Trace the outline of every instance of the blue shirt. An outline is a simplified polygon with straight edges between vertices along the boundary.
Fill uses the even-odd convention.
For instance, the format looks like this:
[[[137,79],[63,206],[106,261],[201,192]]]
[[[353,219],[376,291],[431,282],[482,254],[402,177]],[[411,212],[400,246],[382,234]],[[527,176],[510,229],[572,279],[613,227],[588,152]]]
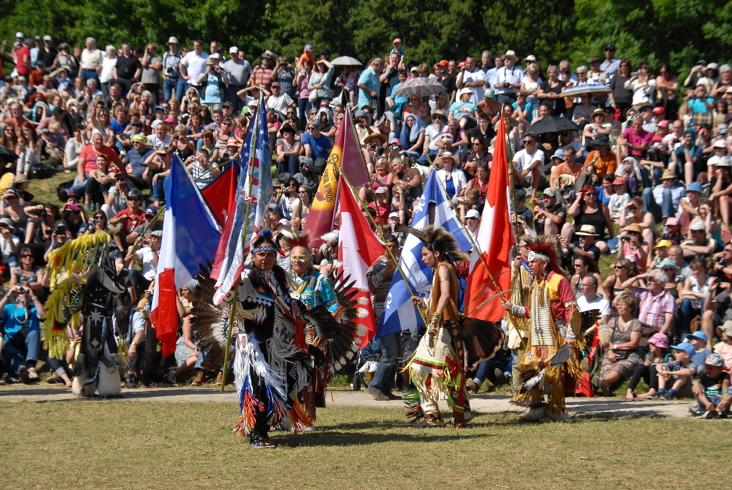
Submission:
[[[373,69],[370,67],[363,71],[358,81],[359,86],[362,84],[378,94],[380,86],[379,77]],[[362,108],[369,105],[369,102],[372,98],[369,92],[363,90],[359,90],[358,104],[358,108]]]
[[[709,112],[706,106],[705,102],[708,103],[714,104],[714,98],[708,98],[705,100],[701,100],[696,98],[688,101],[688,105],[691,109],[693,113],[705,113]]]
[[[124,127],[122,124],[120,124],[116,119],[110,122],[110,124],[112,128],[115,135],[118,135],[122,133],[129,127],[129,123],[125,123]]]
[[[209,73],[207,76],[207,83],[204,94],[203,103],[222,103],[222,96],[221,91],[219,85],[219,80],[217,76]]]
[[[19,307],[14,304],[8,304],[4,307],[2,316],[3,318],[4,330],[3,341],[5,342],[13,339],[22,328],[22,324],[26,319],[28,314],[27,309]],[[40,322],[35,307],[31,307],[30,312],[29,331],[40,331]]]
[[[132,169],[132,175],[141,179],[144,172],[147,167],[144,164],[145,160],[153,151],[152,147],[147,147],[147,151],[143,154],[139,153],[136,148],[132,148],[131,150],[127,152],[125,159],[125,163],[131,165]]]
[[[311,150],[311,158],[316,159],[320,158],[323,159],[327,159],[329,155],[328,150],[332,148],[332,144],[329,138],[321,133],[315,140],[309,132],[304,134],[302,142],[303,146],[309,143]]]

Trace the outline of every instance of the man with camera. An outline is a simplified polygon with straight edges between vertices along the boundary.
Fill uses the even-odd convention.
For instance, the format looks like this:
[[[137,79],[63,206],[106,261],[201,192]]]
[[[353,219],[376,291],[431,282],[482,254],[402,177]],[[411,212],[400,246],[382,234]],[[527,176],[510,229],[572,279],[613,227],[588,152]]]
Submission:
[[[516,100],[516,93],[520,87],[524,74],[523,70],[519,67],[515,66],[516,58],[514,50],[508,50],[504,56],[504,66],[498,70],[496,76],[496,82],[493,87],[500,103],[503,105],[512,105]]]
[[[231,59],[224,63],[223,68],[224,72],[229,79],[229,85],[226,98],[232,105],[233,113],[238,114],[243,106],[243,100],[237,95],[239,91],[245,88],[253,71],[251,65],[245,58],[245,53],[239,50],[236,46],[232,46],[229,51]]]
[[[227,91],[226,84],[230,83],[229,77],[219,64],[220,57],[217,53],[209,57],[206,61],[206,71],[198,76],[196,81],[201,87],[200,92],[202,96],[202,104],[209,106],[212,111],[220,111],[223,103],[227,96]]]
[[[182,100],[185,92],[185,80],[182,78],[180,69],[181,55],[177,38],[172,35],[168,41],[169,50],[165,52],[162,59],[163,75],[163,96],[165,101],[170,100],[173,96],[173,91],[177,100]]]
[[[145,290],[148,288],[156,276],[157,267],[162,236],[163,232],[159,230],[148,233],[141,241],[142,246],[137,250],[133,250],[133,245],[130,246],[124,260],[125,265],[130,271],[130,279],[135,286],[139,297],[144,295]],[[134,268],[134,264],[141,264],[142,268],[142,272]]]
[[[147,44],[144,55],[140,61],[142,68],[141,82],[144,89],[152,93],[153,101],[153,105],[158,105],[160,97],[160,72],[163,66],[161,58],[155,54],[155,48],[153,44]]]
[[[114,71],[114,79],[120,84],[123,94],[127,94],[135,81],[140,79],[142,71],[142,66],[139,59],[132,53],[129,43],[123,43],[119,52],[117,62]]]
[[[14,286],[0,301],[0,308],[2,308],[2,353],[5,360],[9,365],[4,368],[9,370],[0,377],[0,385],[8,384],[11,377],[16,378],[25,384],[39,380],[36,370],[36,364],[40,348],[40,318],[46,314],[42,304],[31,289],[23,286]]]

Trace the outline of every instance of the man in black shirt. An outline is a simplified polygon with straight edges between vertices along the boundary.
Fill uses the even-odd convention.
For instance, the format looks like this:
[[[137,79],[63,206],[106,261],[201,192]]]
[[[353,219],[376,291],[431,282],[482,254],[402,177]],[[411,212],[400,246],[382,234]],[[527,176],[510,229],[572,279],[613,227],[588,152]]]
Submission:
[[[437,63],[437,67],[436,72],[438,81],[445,87],[446,91],[449,101],[452,101],[454,92],[457,90],[456,85],[456,79],[454,75],[449,73],[448,68],[449,62],[444,59]]]
[[[538,205],[535,209],[534,220],[534,227],[538,235],[558,235],[566,219],[566,210],[557,204],[556,193],[555,189],[549,188],[544,190],[542,198],[543,204]]]
[[[123,43],[118,55],[118,59],[114,71],[114,78],[121,86],[123,94],[127,94],[135,81],[140,79],[142,71],[142,66],[140,60],[134,56],[128,43]]]
[[[43,37],[44,45],[40,50],[39,48],[38,59],[43,61],[47,71],[49,72],[53,71],[53,64],[55,60],[58,53],[57,49],[53,46],[52,37],[49,35],[46,35]]]

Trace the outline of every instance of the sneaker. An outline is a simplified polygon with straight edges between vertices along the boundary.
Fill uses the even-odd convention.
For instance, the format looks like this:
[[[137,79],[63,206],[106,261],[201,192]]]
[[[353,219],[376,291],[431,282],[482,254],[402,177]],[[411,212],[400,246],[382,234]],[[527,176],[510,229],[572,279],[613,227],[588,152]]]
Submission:
[[[390,400],[388,396],[387,396],[381,392],[370,387],[367,387],[367,392],[372,396],[374,400],[381,401],[388,401]]]
[[[661,394],[657,392],[650,394],[645,398],[648,399],[658,399],[662,397],[666,393]]]
[[[31,381],[36,381],[40,380],[38,375],[35,367],[29,367],[28,370],[28,376]]]
[[[727,419],[729,416],[727,412],[718,413],[720,412],[717,413],[718,418],[723,419]]]
[[[24,366],[21,366],[18,371],[17,375],[21,383],[28,384],[30,383],[30,378],[28,373],[28,369]]]
[[[125,387],[129,389],[133,389],[137,387],[136,377],[133,373],[129,373],[126,375],[125,382]]]
[[[369,364],[369,366],[368,371],[371,373],[375,373],[377,372],[379,363],[375,361],[371,361]]]
[[[4,386],[8,384],[10,384],[10,378],[8,373],[3,373],[1,377],[0,375],[0,386]]]
[[[273,448],[277,448],[277,445],[273,443],[266,439],[260,439],[262,440],[253,441],[251,444],[252,448],[257,449]]]
[[[694,418],[701,419],[709,419],[713,418],[714,414],[712,412],[706,411],[699,415]]]
[[[689,407],[689,412],[690,412],[692,416],[697,417],[704,414],[704,411],[699,409],[696,405]]]
[[[668,401],[672,400],[674,396],[675,395],[668,392],[666,392],[658,397]]]
[[[53,373],[52,373],[50,377],[46,379],[46,383],[53,384],[65,382],[58,376],[55,372]]]

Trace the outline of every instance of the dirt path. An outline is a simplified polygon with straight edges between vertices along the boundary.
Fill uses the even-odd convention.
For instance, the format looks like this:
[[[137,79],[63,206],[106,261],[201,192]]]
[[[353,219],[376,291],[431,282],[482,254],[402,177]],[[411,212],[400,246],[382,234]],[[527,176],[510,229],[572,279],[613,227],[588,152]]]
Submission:
[[[612,416],[681,417],[685,418],[690,416],[688,411],[691,401],[687,400],[669,402],[665,401],[628,401],[617,398],[599,398],[571,398],[567,400],[568,411],[572,414]],[[126,400],[132,401],[177,402],[209,402],[236,403],[236,394],[233,387],[228,387],[224,393],[212,387],[172,387],[170,388],[142,388],[121,390]],[[39,385],[34,386],[14,385],[0,388],[0,402],[56,402],[72,400],[76,398],[70,391],[57,386]],[[380,402],[376,401],[365,391],[356,392],[346,389],[334,389],[328,393],[328,404],[336,406],[359,406],[401,408],[404,404],[399,400]],[[471,397],[471,406],[474,411],[481,413],[510,412],[520,413],[520,409],[509,404],[509,397],[494,395],[479,395]]]

